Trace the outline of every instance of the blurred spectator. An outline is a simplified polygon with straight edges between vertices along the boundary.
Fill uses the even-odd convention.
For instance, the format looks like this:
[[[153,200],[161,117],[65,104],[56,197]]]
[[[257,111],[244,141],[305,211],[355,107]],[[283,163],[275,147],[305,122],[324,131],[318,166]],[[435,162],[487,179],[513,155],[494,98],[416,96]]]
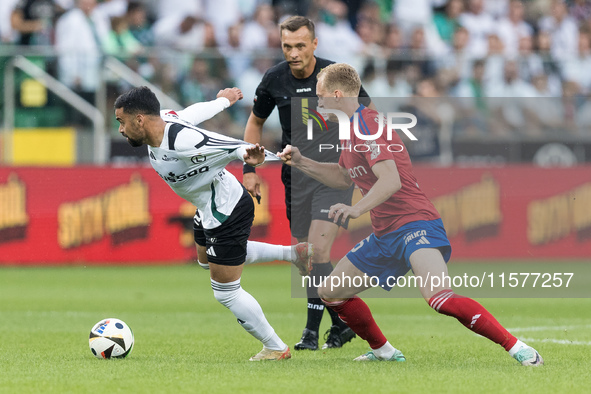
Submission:
[[[508,13],[510,0],[484,0],[484,12],[491,16],[494,20],[501,19],[506,17]],[[535,1],[539,1],[541,0],[533,0]],[[542,1],[547,1],[543,0]]]
[[[272,47],[279,47],[279,40],[278,27],[275,22],[275,17],[273,8],[267,4],[260,4],[257,8],[254,14],[254,19],[244,24],[241,34],[241,36],[247,38],[240,41],[240,48],[243,50],[263,50]],[[226,43],[230,40],[229,34]]]
[[[521,78],[520,78],[517,65],[515,61],[507,60],[504,65],[504,71],[502,80],[491,80],[487,82],[486,96],[491,97],[516,97],[520,98],[527,97],[534,97],[535,95],[533,86]]]
[[[453,92],[453,96],[457,97],[474,98],[475,106],[480,109],[485,108],[485,103],[484,99],[485,95],[485,85],[484,81],[485,61],[481,59],[474,62],[472,68],[471,77],[462,79]]]
[[[147,61],[142,63],[138,68],[138,73],[143,77],[155,85],[165,93],[173,98],[178,100],[179,95],[178,91],[178,87],[176,83],[178,72],[177,66],[172,64],[163,62],[163,58],[158,53],[152,52],[148,57]]]
[[[394,24],[391,24],[386,27],[386,30],[383,45],[383,53],[386,58],[395,57],[401,55],[404,49],[404,41],[401,30]]]
[[[68,11],[72,9],[76,6],[76,0],[55,0],[55,1],[63,10]]]
[[[519,43],[517,60],[519,69],[519,73],[522,78],[531,82],[533,75],[538,75],[544,72],[543,60],[538,54],[533,51],[533,36],[525,36],[520,38]]]
[[[241,49],[243,23],[239,23],[228,28],[228,40],[226,45],[219,47],[219,51],[224,57],[229,74],[229,75],[233,80],[237,80],[239,76],[249,68],[251,63],[252,51],[251,53],[247,53]]]
[[[381,72],[377,71],[373,63],[370,63],[365,67],[363,80],[365,89],[372,98],[406,98],[412,96],[412,89],[404,75],[404,64],[397,60],[388,60],[385,72]],[[398,100],[395,104],[388,100],[389,105],[394,104],[401,105],[407,102],[405,100]]]
[[[577,23],[581,26],[587,23],[591,20],[591,1],[587,0],[574,0],[570,8],[570,14]]]
[[[154,43],[154,37],[153,32],[147,18],[147,10],[141,1],[131,1],[128,5],[126,16],[128,26],[131,33],[140,44],[146,47],[152,46]]]
[[[419,67],[421,71],[421,75],[425,77],[430,77],[434,75],[435,71],[435,65],[432,54],[429,51],[426,40],[425,33],[425,28],[418,26],[412,31],[407,49],[407,57]]]
[[[193,53],[200,51],[207,47],[211,47],[215,46],[215,38],[212,26],[204,20],[196,16],[188,14],[174,14],[167,17],[159,19],[153,26],[153,31],[156,46],[168,47]]]
[[[97,11],[101,12],[106,17],[110,19],[114,17],[123,17],[126,13],[128,5],[128,0],[102,0],[97,6]]]
[[[253,66],[249,68],[236,79],[236,86],[240,88],[245,97],[234,106],[238,112],[236,114],[237,123],[241,125],[246,124],[251,111],[256,90],[266,71],[274,65],[275,61],[267,57],[258,57],[253,60]],[[281,141],[281,126],[277,109],[275,108],[271,114],[267,119],[265,123],[265,129],[274,132],[269,134],[264,142],[264,146],[270,149],[274,146],[279,150],[281,145],[275,141],[270,141],[269,138]],[[242,136],[237,137],[242,139]]]
[[[531,37],[533,33],[533,29],[528,23],[524,21],[524,6],[522,0],[511,0],[509,7],[509,12],[507,17],[500,20],[496,26],[496,33],[504,44],[504,51],[505,55],[513,59],[518,53],[520,39],[524,37]]]
[[[393,25],[388,26],[382,23],[379,6],[374,3],[365,3],[361,8],[358,14],[358,19],[355,30],[362,42],[362,48],[361,52],[364,57],[377,58],[388,57],[390,48],[388,48],[389,43],[386,37],[391,26],[394,29]],[[402,49],[403,44],[400,39],[397,44],[394,44],[397,48]],[[398,38],[402,37],[398,33]]]
[[[417,27],[424,27],[432,23],[433,17],[433,7],[445,4],[445,0],[395,0],[393,8],[393,16],[392,21],[398,25],[405,35],[410,34]]]
[[[590,32],[581,29],[578,39],[578,54],[569,58],[562,62],[563,78],[567,81],[572,82],[577,84],[579,92],[583,94],[591,94],[591,47]]]
[[[15,6],[20,0],[2,0],[0,3],[0,44],[7,44],[15,42],[17,38],[17,32],[12,28],[11,19],[12,12]]]
[[[504,47],[502,42],[496,34],[491,34],[488,38],[488,52],[485,61],[485,83],[490,84],[496,84],[503,80],[505,72],[505,67],[507,59],[504,55]]]
[[[485,95],[490,98],[488,102],[494,124],[491,129],[494,135],[514,138],[518,136],[518,133],[528,133],[527,120],[527,116],[533,101],[522,99],[536,97],[536,92],[533,86],[519,77],[517,63],[509,60],[504,63],[504,72],[502,80],[498,81],[493,80],[487,81],[487,87],[485,91]]]
[[[129,30],[126,19],[122,17],[111,17],[111,30],[106,38],[103,47],[106,54],[112,55],[120,58],[124,60],[132,56],[137,55],[143,50],[142,45],[135,38]]]
[[[470,78],[472,63],[474,59],[472,55],[468,50],[469,37],[469,33],[467,29],[463,27],[459,27],[454,33],[452,43],[452,48],[446,55],[440,56],[437,60],[437,67],[439,71],[450,73],[458,80],[464,80]]]
[[[522,79],[533,82],[535,78],[543,74],[545,77],[545,84],[550,95],[554,97],[560,97],[562,93],[562,83],[558,72],[558,68],[556,64],[549,56],[545,57],[533,49],[533,37],[529,36],[520,38],[519,47],[519,54],[517,58],[517,62],[519,69],[519,74]],[[549,52],[549,39],[547,46]]]
[[[308,15],[310,6],[311,0],[272,0],[272,4],[276,10],[278,18],[280,22],[290,16],[297,15]]]
[[[451,47],[454,33],[459,26],[459,17],[463,11],[463,4],[462,0],[449,0],[445,6],[444,12],[438,12],[434,14],[434,22],[441,39]]]
[[[461,80],[452,92],[452,95],[460,99],[455,101],[457,113],[456,120],[457,124],[457,128],[456,132],[465,137],[484,136],[488,129],[487,124],[490,120],[487,100],[485,94],[485,82],[484,78],[485,72],[485,61],[482,59],[473,62],[472,74],[469,78]]]
[[[401,107],[402,111],[411,113],[417,117],[417,125],[411,130],[418,140],[410,144],[407,144],[408,151],[414,161],[433,161],[438,160],[440,152],[439,136],[441,125],[441,120],[438,113],[438,105],[442,102],[438,98],[441,94],[434,80],[428,77],[417,82],[414,95],[408,105]]]
[[[274,61],[267,57],[258,57],[253,60],[253,66],[249,68],[236,79],[236,85],[243,92],[244,98],[237,103],[238,106],[247,107],[249,114],[250,112],[256,91],[260,82],[266,71],[274,65]]]
[[[188,106],[193,103],[212,100],[216,98],[216,95],[221,88],[222,84],[220,80],[212,76],[212,73],[209,65],[207,61],[196,57],[193,61],[190,69],[182,78],[179,85],[181,94],[181,105]]]
[[[11,27],[21,35],[17,43],[20,45],[53,45],[54,26],[56,17],[64,11],[52,0],[19,0],[12,10],[11,17]]]
[[[543,31],[549,33],[551,37],[551,53],[554,58],[559,61],[575,55],[577,51],[578,29],[575,20],[568,15],[567,7],[563,0],[552,0],[551,15],[541,18],[539,22],[539,28]]]
[[[203,16],[205,13],[205,9],[204,2],[207,0],[157,0],[158,4],[155,12],[159,20],[167,18],[177,14],[186,15],[198,15]]]
[[[542,58],[547,59],[551,59],[552,57],[551,51],[552,45],[552,38],[549,32],[539,31],[535,38],[535,47],[536,53],[538,53]]]
[[[98,88],[102,53],[102,46],[109,33],[109,27],[101,14],[95,12],[96,0],[77,0],[76,7],[67,12],[59,18],[56,25],[55,40],[55,46],[58,53],[58,70],[60,81],[81,94],[89,101],[93,101],[93,92]]]
[[[363,48],[363,41],[352,28],[347,19],[347,5],[339,0],[328,0],[320,10],[319,15],[320,21],[316,23],[316,34],[318,38],[318,46],[315,53],[320,57],[327,58],[337,62],[344,62],[354,65]]]
[[[473,58],[480,58],[485,56],[488,50],[488,36],[495,31],[495,24],[493,18],[484,11],[484,0],[469,0],[469,4],[468,11],[460,15],[459,22],[468,30],[470,39],[468,45],[468,51]]]
[[[546,75],[542,74],[536,76],[531,80],[534,88],[534,95],[535,99],[529,100],[523,104],[526,109],[525,114],[527,117],[527,126],[524,134],[531,136],[540,136],[548,133],[548,129],[560,128],[564,122],[564,108],[560,99],[554,94],[550,90],[548,86],[548,79]]]
[[[551,91],[548,85],[548,76],[544,74],[538,74],[532,78],[532,84],[535,90],[535,97],[544,98],[558,97]]]
[[[253,12],[256,6],[256,2],[236,0],[204,0],[206,5],[205,8],[204,18],[212,25],[214,32],[217,45],[222,46],[227,45],[228,35],[228,28],[233,25],[241,21],[244,17],[244,11],[247,10],[249,15],[253,14]],[[253,9],[248,10],[249,6]],[[242,4],[244,1],[244,8]]]

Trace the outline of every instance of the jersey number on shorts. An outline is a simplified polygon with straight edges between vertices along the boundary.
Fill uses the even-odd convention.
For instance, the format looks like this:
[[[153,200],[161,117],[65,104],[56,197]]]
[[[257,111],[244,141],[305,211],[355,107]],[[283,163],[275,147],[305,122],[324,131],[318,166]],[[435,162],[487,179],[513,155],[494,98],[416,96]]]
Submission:
[[[368,237],[359,242],[352,250],[351,248],[351,252],[355,252],[361,248],[367,240],[368,242],[370,237],[369,235]]]

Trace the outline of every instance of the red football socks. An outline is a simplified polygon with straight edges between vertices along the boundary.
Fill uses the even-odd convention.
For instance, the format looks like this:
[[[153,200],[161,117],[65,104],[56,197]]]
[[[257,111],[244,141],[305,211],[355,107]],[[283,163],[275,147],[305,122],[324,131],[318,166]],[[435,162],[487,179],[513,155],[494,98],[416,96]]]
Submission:
[[[473,299],[458,295],[451,290],[443,290],[432,297],[429,301],[429,305],[438,312],[442,314],[454,317],[469,329],[478,334],[485,337],[502,346],[508,351],[517,342],[517,338],[511,334],[480,304]]]
[[[363,300],[355,296],[343,302],[325,302],[325,304],[337,312],[340,318],[360,337],[368,342],[372,349],[377,349],[383,346],[387,340],[378,326],[375,321],[368,306]]]

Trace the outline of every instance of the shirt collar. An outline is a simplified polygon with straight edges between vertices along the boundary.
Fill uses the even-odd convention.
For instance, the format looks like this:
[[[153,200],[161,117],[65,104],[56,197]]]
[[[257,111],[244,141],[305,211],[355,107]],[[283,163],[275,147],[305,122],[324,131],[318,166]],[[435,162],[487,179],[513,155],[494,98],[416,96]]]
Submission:
[[[359,106],[357,110],[354,112],[359,113],[362,111],[362,110],[366,108],[363,104],[359,104]],[[354,118],[354,114],[351,118],[350,116],[350,121],[352,122]]]

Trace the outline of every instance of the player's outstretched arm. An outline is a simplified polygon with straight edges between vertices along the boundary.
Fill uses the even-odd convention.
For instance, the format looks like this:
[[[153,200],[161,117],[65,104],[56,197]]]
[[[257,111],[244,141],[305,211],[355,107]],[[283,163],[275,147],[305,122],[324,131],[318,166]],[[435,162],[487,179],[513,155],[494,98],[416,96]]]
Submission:
[[[277,154],[285,164],[297,168],[309,176],[330,187],[338,189],[346,189],[350,187],[352,181],[347,171],[342,167],[336,163],[321,163],[308,158],[301,155],[298,148],[287,145],[282,152]]]
[[[331,206],[329,212],[328,217],[333,219],[336,224],[340,220],[345,220],[349,218],[355,219],[386,201],[401,188],[401,183],[399,174],[394,160],[385,160],[377,163],[372,166],[372,170],[378,179],[366,195],[353,206],[340,203]]]
[[[181,111],[178,111],[179,118],[192,124],[197,125],[211,118],[221,112],[235,103],[243,97],[242,93],[239,88],[233,87],[235,88],[227,88],[219,91],[215,100],[206,102],[196,103],[188,107]]]

